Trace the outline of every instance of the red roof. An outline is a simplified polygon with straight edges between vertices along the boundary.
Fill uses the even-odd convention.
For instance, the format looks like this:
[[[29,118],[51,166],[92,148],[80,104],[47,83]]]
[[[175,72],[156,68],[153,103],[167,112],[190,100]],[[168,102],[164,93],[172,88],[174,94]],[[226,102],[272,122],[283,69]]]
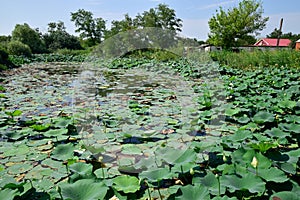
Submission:
[[[256,46],[271,46],[276,47],[277,45],[277,43],[278,39],[274,38],[265,38],[261,39],[253,45]],[[280,39],[279,42],[279,46],[286,47],[288,47],[291,42],[291,40],[287,39]]]

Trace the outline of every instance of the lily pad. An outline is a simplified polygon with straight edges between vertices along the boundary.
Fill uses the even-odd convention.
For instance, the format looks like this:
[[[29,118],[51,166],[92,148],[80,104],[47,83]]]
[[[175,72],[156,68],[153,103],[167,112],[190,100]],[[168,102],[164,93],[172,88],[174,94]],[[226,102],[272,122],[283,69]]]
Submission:
[[[273,122],[275,119],[274,115],[271,113],[265,111],[261,111],[257,113],[256,113],[253,118],[253,121],[258,124],[263,124],[267,122]]]
[[[81,200],[88,200],[86,199],[93,200],[104,199],[109,188],[102,183],[94,182],[93,180],[89,179],[82,179],[84,180],[79,180],[74,183],[70,184],[61,184],[60,189],[61,187],[61,192],[62,196],[64,199]]]
[[[133,193],[139,190],[140,188],[139,181],[140,180],[135,177],[126,175],[124,176],[119,176],[113,179],[113,187],[118,191],[123,191],[125,193]]]
[[[180,188],[182,195],[178,197],[174,198],[176,199],[185,200],[199,199],[204,200],[211,200],[209,192],[206,188],[201,186],[201,185],[188,185]]]

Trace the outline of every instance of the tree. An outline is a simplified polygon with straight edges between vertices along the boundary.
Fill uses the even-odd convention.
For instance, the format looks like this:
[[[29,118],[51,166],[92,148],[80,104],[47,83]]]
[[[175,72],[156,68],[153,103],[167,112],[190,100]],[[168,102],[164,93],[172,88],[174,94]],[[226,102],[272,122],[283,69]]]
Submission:
[[[45,43],[46,47],[51,51],[54,51],[60,49],[73,49],[71,50],[78,49],[82,49],[79,39],[76,37],[67,33],[65,26],[63,22],[60,21],[56,23],[54,22],[50,22],[48,25],[48,33],[44,34],[43,36]]]
[[[220,9],[208,22],[210,30],[208,42],[214,45],[219,46],[227,49],[238,45],[238,40],[241,39],[246,38],[254,34],[258,35],[260,31],[264,29],[269,18],[262,16],[263,12],[262,4],[260,1],[252,0],[242,0],[237,7],[224,11],[221,6]]]
[[[148,11],[143,12],[142,14],[138,14],[135,19],[135,24],[139,27],[157,27],[163,29],[176,31],[181,32],[182,23],[181,19],[176,17],[176,13],[174,9],[169,8],[169,6],[165,4],[159,4],[156,8],[152,8]]]
[[[81,33],[80,34],[81,39],[85,39],[90,41],[92,46],[93,45],[94,45],[101,42],[104,36],[104,33],[106,28],[105,21],[101,18],[93,18],[93,14],[90,12],[83,9],[79,9],[77,12],[71,13],[71,21],[75,22],[75,26],[78,28],[74,31]]]
[[[44,43],[41,37],[41,35],[37,28],[36,30],[35,30],[31,28],[30,27],[28,24],[24,23],[23,25],[19,24],[17,24],[12,32],[12,41],[19,41],[29,46],[33,54],[34,53],[42,53],[46,52],[45,44]]]

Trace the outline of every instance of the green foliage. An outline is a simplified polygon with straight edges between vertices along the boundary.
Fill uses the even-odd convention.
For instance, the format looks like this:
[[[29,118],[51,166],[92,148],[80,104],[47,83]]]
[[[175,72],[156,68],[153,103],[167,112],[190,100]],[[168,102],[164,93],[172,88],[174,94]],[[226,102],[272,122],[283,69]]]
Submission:
[[[0,46],[0,71],[3,70],[5,70],[9,68],[18,66],[18,64],[16,64],[10,61],[12,60],[9,59],[9,55],[7,51],[7,50]]]
[[[299,181],[299,150],[300,116],[299,69],[291,67],[269,67],[247,70],[218,65],[207,61],[198,63],[193,60],[184,59],[161,62],[157,60],[120,58],[113,61],[109,60],[76,64],[72,63],[61,64],[37,63],[17,69],[19,73],[5,74],[5,82],[1,82],[0,91],[0,107],[0,172],[1,176],[0,195],[3,199],[92,199],[201,199],[225,200],[248,199],[297,199],[300,190]],[[81,112],[75,113],[69,97],[74,95],[71,84],[77,74],[66,74],[69,66],[79,70],[90,65],[101,66],[99,70],[105,83],[98,79],[93,86],[97,87],[96,103],[102,102],[99,108],[92,105],[93,113],[88,108],[90,96],[95,97],[95,92],[86,93],[82,90],[77,90],[80,102],[74,106]],[[74,125],[82,125],[89,114],[98,117],[93,121],[89,122],[78,133]],[[218,78],[222,81],[222,87],[218,88],[204,82],[207,78],[211,83]],[[221,124],[211,124],[212,117],[226,115]],[[216,95],[224,95],[227,100],[216,105]],[[181,97],[186,103],[191,96],[194,105],[187,109],[188,104],[182,105]],[[214,77],[210,72],[213,67],[217,68],[219,73]],[[44,88],[40,86],[53,81],[53,86]],[[184,80],[192,84],[191,90],[186,86]],[[203,109],[202,104],[211,103]],[[95,121],[102,123],[94,126]],[[186,116],[181,114],[187,110]],[[37,69],[42,73],[36,74]],[[173,86],[179,87],[174,91]]]
[[[30,57],[18,56],[12,56],[14,55],[9,56],[9,60],[16,65],[20,65],[38,62],[82,62],[86,60],[87,58],[87,51],[77,51],[71,50],[73,51],[67,50],[59,50],[60,53],[42,54],[34,54]]]
[[[239,3],[238,7],[235,7],[226,11],[221,8],[208,22],[210,30],[208,42],[216,46],[220,46],[226,49],[237,46],[239,41],[237,40],[244,40],[247,38],[251,37],[251,34],[255,34],[264,29],[268,20],[268,17],[265,18],[261,15],[263,14],[262,3],[258,1],[254,0],[244,0]]]
[[[300,68],[300,58],[299,60],[300,53],[299,51],[287,50],[276,50],[274,51],[255,51],[251,52],[247,51],[242,51],[238,53],[228,51],[224,51],[212,52],[210,54],[212,59],[219,62],[220,64],[230,66],[234,68],[238,68],[246,70],[251,70],[263,67],[276,67],[274,68],[283,67],[291,67]]]
[[[93,14],[89,11],[87,11],[83,9],[79,9],[77,12],[71,13],[71,21],[75,22],[75,26],[78,28],[75,31],[80,33],[80,37],[83,39],[86,39],[92,42],[92,46],[101,42],[104,36],[104,32],[106,28],[105,23],[105,21],[101,18],[93,18]]]
[[[27,45],[22,43],[22,42],[15,40],[17,41],[12,41],[8,43],[7,49],[9,53],[9,54],[14,55],[20,56],[31,57],[32,53],[30,47]]]
[[[126,53],[140,49],[165,49],[173,47],[177,45],[177,41],[176,34],[181,31],[182,24],[182,20],[176,17],[175,11],[164,4],[159,4],[156,8],[152,8],[148,11],[142,13],[133,18],[126,14],[124,19],[120,21],[112,21],[111,29],[105,32],[105,42],[99,46],[99,53],[103,53],[107,56],[112,57],[116,56],[120,56]]]
[[[12,41],[18,41],[29,46],[33,54],[34,53],[42,53],[46,52],[45,44],[44,43],[38,30],[35,30],[31,28],[28,24],[24,23],[23,25],[19,24],[17,24],[12,32]]]
[[[53,52],[59,49],[68,49],[73,50],[78,49],[82,49],[79,39],[76,37],[67,33],[63,22],[57,22],[59,23],[52,22],[48,24],[48,33],[47,33],[43,35],[43,39],[45,43],[47,49]]]

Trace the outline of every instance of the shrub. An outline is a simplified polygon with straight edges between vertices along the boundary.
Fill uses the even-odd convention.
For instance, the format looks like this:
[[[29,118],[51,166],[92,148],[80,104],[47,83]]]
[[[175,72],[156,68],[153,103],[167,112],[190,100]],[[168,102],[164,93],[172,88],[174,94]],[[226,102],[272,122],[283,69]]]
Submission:
[[[3,70],[7,69],[9,67],[15,67],[15,65],[14,64],[10,62],[8,53],[7,52],[4,48],[0,46],[0,71]]]
[[[16,55],[20,55],[18,56],[22,55],[28,57],[30,57],[32,54],[30,47],[28,45],[21,43],[23,42],[17,41],[11,41],[8,45],[8,50],[9,54]]]

